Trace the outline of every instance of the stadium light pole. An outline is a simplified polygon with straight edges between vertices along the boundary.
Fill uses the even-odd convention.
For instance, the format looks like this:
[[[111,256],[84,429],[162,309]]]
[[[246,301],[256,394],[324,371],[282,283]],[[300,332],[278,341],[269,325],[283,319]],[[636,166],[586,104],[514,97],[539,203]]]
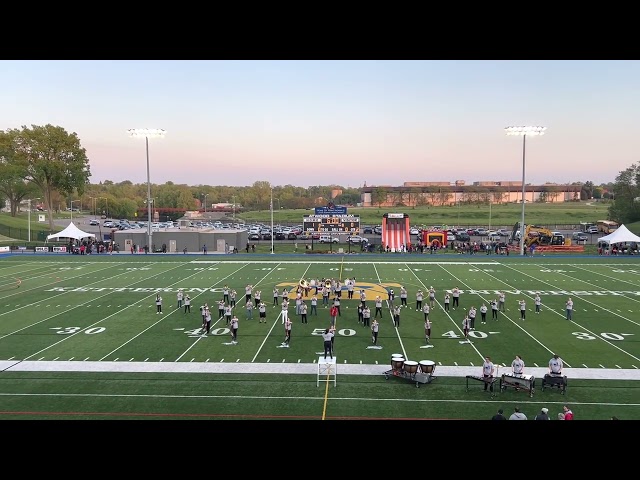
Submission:
[[[273,187],[271,187],[270,192],[270,205],[271,225],[271,254],[274,254],[274,247],[273,216]]]
[[[207,211],[207,208],[206,204],[207,198],[209,194],[208,193],[203,195],[204,197],[204,212],[206,215]]]
[[[152,232],[151,228],[152,210],[150,179],[149,154],[149,138],[163,138],[167,132],[162,129],[129,129],[128,132],[131,138],[145,138],[146,154],[147,182],[147,196],[148,218],[147,227],[148,247],[153,253],[152,240]]]
[[[522,205],[521,214],[520,237],[520,255],[525,256],[524,247],[525,217],[525,170],[526,148],[526,140],[527,136],[539,136],[544,135],[547,127],[539,126],[510,126],[505,128],[505,133],[510,136],[522,136],[523,140],[522,161],[522,199],[521,197]]]

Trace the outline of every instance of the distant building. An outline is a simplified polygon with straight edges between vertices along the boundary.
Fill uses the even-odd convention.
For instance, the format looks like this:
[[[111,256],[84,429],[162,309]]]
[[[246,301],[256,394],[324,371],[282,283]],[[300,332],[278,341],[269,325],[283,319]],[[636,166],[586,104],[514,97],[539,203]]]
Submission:
[[[361,188],[361,206],[366,207],[386,207],[431,205],[435,206],[452,205],[460,203],[522,203],[522,181],[477,181],[468,186],[464,180],[457,180],[453,183],[441,181],[431,182],[404,182],[403,186],[375,185],[366,185]],[[536,202],[557,203],[578,200],[582,186],[547,183],[542,185],[525,185],[525,203]]]

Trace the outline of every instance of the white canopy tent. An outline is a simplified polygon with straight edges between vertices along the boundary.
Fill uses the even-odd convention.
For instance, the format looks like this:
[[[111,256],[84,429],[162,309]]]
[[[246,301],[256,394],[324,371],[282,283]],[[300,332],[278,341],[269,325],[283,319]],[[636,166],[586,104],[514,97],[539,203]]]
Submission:
[[[77,227],[72,221],[65,229],[60,232],[47,236],[47,241],[55,239],[66,238],[72,238],[78,240],[89,237],[95,237],[95,235],[90,233],[84,232]]]
[[[625,227],[625,225],[620,225],[614,232],[608,235],[599,238],[597,242],[605,242],[609,244],[632,242],[640,243],[640,237],[634,234]]]

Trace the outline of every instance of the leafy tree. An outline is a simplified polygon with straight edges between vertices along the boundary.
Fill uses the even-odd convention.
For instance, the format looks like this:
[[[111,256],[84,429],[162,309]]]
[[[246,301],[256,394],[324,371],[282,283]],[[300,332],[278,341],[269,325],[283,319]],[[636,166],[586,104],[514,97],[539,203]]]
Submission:
[[[52,196],[55,190],[68,196],[77,190],[78,194],[82,196],[90,174],[89,161],[76,133],[69,134],[64,128],[48,124],[44,126],[31,125],[31,128],[24,126],[20,129],[10,129],[7,133],[12,136],[12,148],[23,171],[23,178],[37,186],[41,193],[46,208],[51,210]],[[54,230],[53,217],[48,214],[50,230]]]
[[[631,223],[640,220],[640,164],[633,164],[632,166],[619,173],[615,180],[613,188],[614,199],[609,209],[608,215],[610,219],[622,223]]]
[[[9,200],[11,216],[15,217],[17,213],[20,202],[26,197],[35,196],[30,185],[23,180],[23,170],[17,159],[12,147],[13,139],[11,134],[0,131],[0,192]]]
[[[371,196],[371,200],[372,204],[378,205],[378,208],[380,208],[382,204],[386,202],[388,193],[386,188],[382,187],[375,187],[372,191]]]

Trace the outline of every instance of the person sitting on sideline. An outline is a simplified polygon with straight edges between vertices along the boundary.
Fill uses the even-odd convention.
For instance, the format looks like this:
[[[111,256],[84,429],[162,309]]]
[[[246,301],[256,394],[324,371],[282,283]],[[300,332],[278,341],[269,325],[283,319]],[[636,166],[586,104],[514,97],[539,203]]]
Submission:
[[[527,420],[527,418],[525,414],[520,411],[519,407],[515,407],[514,409],[514,413],[510,416],[509,420]]]
[[[500,408],[499,410],[498,408],[497,414],[493,416],[491,420],[507,420],[505,416],[504,417],[504,412],[502,408]]]
[[[543,407],[538,415],[536,415],[534,419],[537,420],[550,420],[549,416],[548,415],[548,408],[544,407]]]

